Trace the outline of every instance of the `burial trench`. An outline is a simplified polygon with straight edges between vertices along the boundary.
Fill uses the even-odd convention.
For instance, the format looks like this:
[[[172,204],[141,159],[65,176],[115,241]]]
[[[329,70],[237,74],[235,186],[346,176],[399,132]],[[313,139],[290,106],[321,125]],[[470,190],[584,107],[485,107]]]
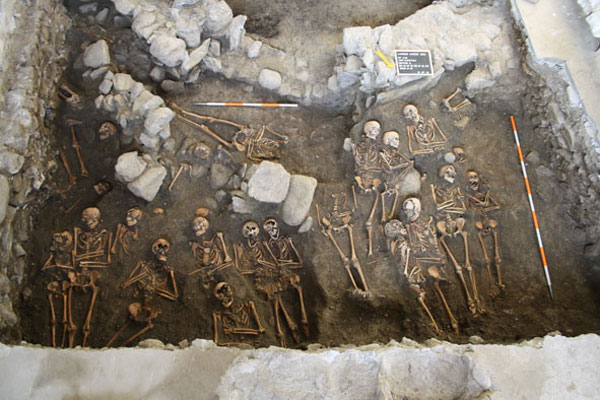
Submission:
[[[179,290],[177,301],[158,300],[160,312],[151,330],[132,343],[151,338],[174,344],[199,338],[213,339],[213,312],[220,307],[210,290],[203,290],[197,277],[187,275],[196,268],[188,242],[194,239],[191,224],[197,208],[207,208],[211,232],[223,232],[228,247],[243,241],[242,224],[276,216],[302,256],[302,268],[293,271],[300,276],[308,318],[308,334],[295,341],[287,328],[284,337],[288,347],[305,348],[314,342],[327,346],[385,343],[405,337],[420,341],[433,337],[457,343],[480,340],[490,343],[508,343],[559,331],[568,336],[598,331],[600,324],[595,282],[597,193],[597,155],[593,140],[569,102],[565,85],[553,68],[531,59],[526,36],[512,14],[514,8],[494,2],[445,2],[420,9],[403,4],[388,20],[381,16],[388,3],[376,3],[377,12],[348,16],[351,20],[375,27],[350,29],[336,35],[328,31],[314,46],[298,46],[302,20],[285,14],[297,9],[279,2],[273,15],[287,15],[275,27],[281,34],[272,36],[258,29],[244,33],[243,5],[232,2],[233,14],[223,2],[177,1],[173,3],[128,0],[109,2],[68,2],[51,10],[65,19],[65,51],[57,62],[65,71],[51,71],[55,83],[45,95],[44,137],[32,139],[40,155],[24,152],[25,164],[14,173],[8,171],[11,193],[3,237],[7,281],[3,305],[3,341],[52,345],[47,285],[56,277],[54,270],[41,271],[51,251],[52,234],[79,226],[82,210],[93,205],[102,211],[101,226],[112,233],[131,207],[141,208],[140,238],[132,242],[129,255],[114,254],[109,268],[101,269],[88,346],[101,349],[128,320],[128,305],[141,298],[131,289],[119,289],[139,260],[152,260],[151,244],[161,236],[171,243],[170,261]],[[501,208],[496,213],[505,290],[492,300],[472,214],[467,219],[472,259],[486,314],[473,316],[452,266],[448,261],[443,290],[460,329],[455,333],[431,282],[425,284],[428,305],[443,333],[437,335],[389,250],[378,210],[373,237],[374,256],[367,257],[368,240],[365,226],[374,196],[359,193],[352,219],[356,248],[370,295],[354,292],[349,277],[316,212],[316,203],[322,211],[332,208],[332,193],[343,193],[348,208],[354,207],[351,186],[355,175],[353,155],[343,149],[346,137],[359,143],[365,121],[379,120],[382,132],[395,129],[401,135],[401,149],[407,149],[403,108],[408,103],[416,105],[423,116],[434,117],[448,138],[441,151],[411,157],[419,177],[414,195],[422,200],[424,216],[435,215],[430,189],[453,146],[463,147],[467,159],[454,162],[459,185],[464,188],[466,171],[473,168],[484,176]],[[247,192],[253,163],[243,153],[229,149],[171,113],[176,107],[258,128],[264,125],[289,137],[278,162],[289,174],[313,177],[318,183],[306,214],[294,227],[282,222],[282,205],[255,201]],[[545,285],[508,117],[517,118],[552,274],[555,302],[550,302]],[[398,46],[433,48],[435,76],[413,81],[392,76],[373,51]],[[222,275],[242,301],[253,301],[266,332],[241,341],[252,348],[279,345],[271,303],[255,289],[252,280],[229,267]],[[130,186],[114,177],[118,157],[136,151],[162,177],[157,184]],[[462,19],[481,19],[483,36],[453,47],[454,36],[437,42],[420,27],[435,19],[446,18],[440,29],[468,30]],[[461,127],[439,104],[459,86],[473,104],[468,123]],[[193,101],[299,102],[299,109],[194,108]],[[79,329],[89,308],[90,293],[73,295],[73,314]],[[282,300],[298,325],[301,317],[295,292],[289,289]],[[89,174],[82,178],[70,132],[73,125]],[[58,99],[57,87],[64,83],[81,98],[78,104]],[[202,35],[190,27],[191,9],[206,16]],[[108,120],[118,127],[116,135],[100,141],[98,127]],[[213,123],[210,128],[229,142],[236,130]],[[78,181],[72,188],[60,157],[61,151]],[[101,181],[109,182],[110,191],[99,195],[92,186]],[[149,123],[151,112],[164,108],[165,119]],[[129,100],[134,90],[147,97],[145,104]],[[313,220],[307,232],[297,232],[306,215]],[[338,235],[339,245],[350,254],[348,236]],[[181,163],[190,164],[169,190]],[[249,21],[263,21],[259,12],[249,10]],[[145,325],[133,324],[121,342]],[[179,42],[171,48],[173,38],[183,38],[185,56]],[[63,325],[57,322],[57,337],[60,343]],[[314,6],[330,11],[330,6],[316,2]],[[73,344],[82,344],[80,331]],[[460,254],[455,241],[450,248]],[[288,51],[285,37],[293,42]]]

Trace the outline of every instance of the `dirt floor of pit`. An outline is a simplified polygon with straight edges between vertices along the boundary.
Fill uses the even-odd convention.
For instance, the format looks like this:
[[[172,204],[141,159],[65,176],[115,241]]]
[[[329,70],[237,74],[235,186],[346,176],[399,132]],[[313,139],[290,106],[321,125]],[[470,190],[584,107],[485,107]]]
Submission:
[[[406,131],[400,111],[407,101],[416,104],[423,115],[436,118],[449,139],[446,149],[459,144],[467,151],[467,161],[457,164],[460,185],[464,187],[464,171],[473,168],[484,174],[502,208],[495,215],[500,223],[500,249],[506,290],[494,299],[490,299],[481,251],[474,234],[473,220],[468,221],[472,259],[487,314],[476,318],[470,314],[453,268],[447,267],[448,282],[442,286],[460,326],[461,334],[453,334],[441,304],[432,287],[427,284],[429,306],[445,333],[438,338],[465,343],[471,335],[479,335],[488,342],[512,342],[558,330],[567,335],[600,331],[600,312],[596,292],[587,279],[588,266],[581,255],[586,238],[568,216],[569,206],[561,202],[563,190],[554,176],[540,177],[529,171],[557,299],[551,303],[546,290],[508,116],[514,114],[519,124],[524,152],[537,151],[542,164],[548,164],[549,152],[542,138],[529,133],[533,131],[519,102],[507,103],[488,98],[477,100],[477,110],[467,127],[461,132],[439,108],[439,100],[460,86],[471,65],[445,75],[435,89],[411,99],[370,109],[365,116],[382,122],[382,130]],[[53,192],[38,213],[28,253],[31,257],[26,284],[19,307],[23,341],[50,345],[50,316],[46,288],[53,274],[39,271],[48,255],[52,234],[78,225],[82,209],[97,205],[102,212],[102,227],[113,231],[130,207],[138,206],[145,212],[140,228],[141,238],[135,242],[128,256],[114,258],[111,266],[103,271],[88,345],[101,348],[127,320],[127,305],[136,300],[135,290],[119,288],[138,260],[151,259],[150,244],[161,236],[172,242],[170,264],[175,268],[180,294],[179,301],[158,300],[161,312],[152,331],[144,335],[174,344],[184,339],[213,338],[212,314],[218,303],[201,288],[197,278],[188,276],[195,266],[188,243],[192,237],[190,222],[197,207],[209,206],[212,231],[222,231],[229,246],[242,240],[241,226],[248,218],[261,222],[278,211],[274,206],[263,206],[253,215],[231,213],[228,196],[218,202],[209,182],[210,171],[197,179],[183,174],[171,193],[165,190],[181,160],[166,157],[170,172],[158,197],[150,204],[132,195],[124,185],[114,180],[114,166],[119,155],[137,147],[121,145],[118,141],[100,142],[95,132],[101,123],[111,117],[94,109],[95,86],[80,79],[81,70],[70,69],[65,78],[82,93],[82,109],[64,108],[57,110],[58,148],[64,151],[79,181],[65,198]],[[284,233],[290,234],[304,258],[304,268],[296,271],[301,277],[309,320],[310,336],[295,343],[287,331],[287,345],[301,348],[313,342],[329,346],[381,342],[408,337],[421,341],[435,335],[427,316],[420,307],[387,248],[380,224],[375,230],[375,256],[366,258],[367,241],[364,226],[373,197],[359,195],[359,206],[353,217],[356,247],[372,296],[367,299],[352,293],[350,281],[334,248],[315,223],[310,232],[298,235],[291,227],[283,226]],[[345,192],[350,200],[354,165],[352,156],[341,148],[353,125],[351,115],[330,113],[308,107],[292,110],[220,109],[193,109],[198,112],[255,126],[267,125],[290,138],[280,163],[291,173],[311,175],[319,181],[314,201],[326,209],[332,192]],[[279,100],[262,91],[213,76],[202,76],[197,85],[186,85],[185,93],[167,98],[191,110],[191,101],[238,99],[253,101]],[[224,273],[239,298],[254,301],[267,333],[246,343],[258,347],[277,344],[271,303],[255,292],[251,281],[231,268]],[[425,214],[433,214],[429,184],[436,181],[438,168],[443,164],[442,153],[415,157],[415,166],[425,177],[421,193]],[[84,122],[75,127],[91,174],[80,178],[66,122],[70,117]],[[193,137],[216,149],[216,142],[178,120],[171,125],[180,145],[182,135]],[[90,293],[74,295],[74,323],[81,328]],[[121,38],[115,46],[144,48],[143,44],[124,31],[113,33]],[[48,187],[64,188],[68,180],[57,156],[58,169]],[[114,189],[100,198],[91,187],[102,178],[112,183]],[[284,298],[293,319],[299,323],[299,307],[292,291]],[[92,37],[78,31],[76,26],[70,42],[76,49]],[[345,236],[339,235],[340,246],[348,252],[350,246]],[[165,209],[164,215],[151,213],[156,206]],[[126,337],[142,326],[132,327],[122,336]],[[233,155],[241,163],[246,162],[240,152]],[[121,70],[131,73],[124,60]],[[310,214],[316,220],[314,207]]]

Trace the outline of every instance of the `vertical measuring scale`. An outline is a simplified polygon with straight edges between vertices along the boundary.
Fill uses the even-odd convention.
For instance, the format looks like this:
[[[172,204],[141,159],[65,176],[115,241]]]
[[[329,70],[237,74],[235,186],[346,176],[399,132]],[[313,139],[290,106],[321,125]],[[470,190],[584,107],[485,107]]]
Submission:
[[[522,171],[529,202],[530,208],[535,229],[538,242],[541,259],[543,266],[547,285],[551,299],[554,301],[554,297],[547,262],[543,245],[536,213],[532,197],[532,195],[521,148],[518,134],[514,117],[511,114],[510,118],[511,122]]]

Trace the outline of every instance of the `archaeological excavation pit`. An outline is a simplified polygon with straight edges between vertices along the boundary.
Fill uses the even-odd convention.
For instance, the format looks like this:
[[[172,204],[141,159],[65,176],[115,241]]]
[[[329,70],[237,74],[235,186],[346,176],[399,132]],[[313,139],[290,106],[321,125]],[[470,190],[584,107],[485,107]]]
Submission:
[[[582,107],[562,63],[537,60],[515,2],[450,0],[441,2],[376,0],[371,2],[192,0],[68,0],[61,2],[38,0],[27,6],[10,1],[2,11],[5,19],[2,106],[3,133],[0,139],[1,340],[9,345],[21,342],[51,347],[118,347],[167,343],[184,348],[195,339],[214,340],[217,345],[247,349],[277,346],[301,350],[388,343],[408,338],[420,343],[432,338],[453,343],[514,343],[558,331],[568,337],[600,331],[598,216],[598,142],[595,126]],[[510,116],[515,118],[552,284],[551,300],[513,133]],[[408,73],[397,66],[396,50],[425,57],[424,65],[408,62]]]

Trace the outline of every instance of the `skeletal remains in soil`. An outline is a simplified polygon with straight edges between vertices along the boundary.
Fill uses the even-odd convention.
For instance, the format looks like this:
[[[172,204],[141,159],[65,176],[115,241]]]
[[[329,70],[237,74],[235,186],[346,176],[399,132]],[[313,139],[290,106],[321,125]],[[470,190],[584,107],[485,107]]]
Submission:
[[[369,289],[364,276],[360,262],[357,256],[354,239],[351,221],[353,211],[345,209],[346,197],[344,193],[335,193],[331,195],[332,199],[332,204],[326,216],[322,216],[318,204],[316,204],[317,215],[321,228],[322,233],[329,238],[336,249],[341,259],[345,269],[355,290],[364,295],[368,295]],[[339,233],[345,229],[348,233],[351,254],[350,259],[343,251],[335,238],[334,233]]]
[[[470,261],[468,238],[468,234],[465,228],[466,220],[464,216],[466,212],[466,208],[464,196],[455,181],[457,173],[454,166],[448,164],[441,167],[438,174],[440,179],[436,185],[431,184],[432,196],[436,207],[437,215],[437,221],[436,226],[441,236],[440,241],[450,260],[459,278],[466,296],[469,309],[472,314],[476,315],[485,313],[479,295],[474,271]],[[460,265],[455,255],[450,248],[448,243],[458,236],[461,237],[464,250],[464,265]],[[468,273],[471,286],[471,291],[469,290],[462,271],[463,267]]]
[[[112,254],[116,254],[118,249],[120,255],[129,255],[129,247],[132,241],[139,239],[139,228],[138,224],[142,217],[143,213],[137,206],[128,210],[126,215],[125,224],[118,222],[115,234],[115,238],[111,250]]]
[[[467,125],[475,111],[475,104],[470,101],[467,97],[463,95],[461,88],[457,88],[453,93],[442,99],[441,104],[442,110],[451,114],[455,127],[463,128]]]
[[[81,330],[82,334],[81,346],[85,346],[91,329],[91,320],[99,289],[96,283],[100,276],[98,268],[107,268],[110,264],[110,253],[112,234],[105,229],[98,229],[101,216],[100,210],[92,206],[83,211],[81,220],[85,230],[75,227],[72,234],[68,231],[54,234],[51,249],[51,254],[42,268],[42,271],[51,270],[53,274],[53,280],[47,286],[50,310],[52,345],[57,348],[56,335],[57,320],[54,299],[62,299],[62,317],[63,333],[60,347],[64,347],[68,334],[68,347],[74,347],[78,326],[74,323],[72,309],[74,293],[86,294],[91,291],[89,304]]]
[[[213,324],[214,334],[213,339],[215,344],[225,346],[238,346],[243,344],[240,342],[224,342],[220,340],[219,332],[222,332],[221,336],[230,337],[231,335],[248,336],[256,336],[265,332],[260,320],[254,301],[249,301],[245,303],[240,303],[234,294],[233,288],[228,282],[222,281],[214,285],[213,295],[220,303],[219,310],[213,312]]]
[[[403,114],[409,125],[407,127],[408,147],[411,155],[432,153],[442,148],[447,142],[446,136],[437,123],[436,119],[432,117],[425,121],[425,118],[419,114],[418,108],[410,103],[403,108]]]
[[[466,192],[469,208],[479,219],[475,224],[478,231],[477,235],[481,246],[490,284],[491,295],[494,297],[498,295],[500,290],[504,290],[506,286],[502,281],[501,260],[499,245],[498,221],[490,216],[491,213],[500,209],[500,206],[492,196],[488,187],[482,180],[480,175],[477,171],[471,170],[466,171],[467,188]],[[497,276],[497,280],[494,284],[491,268],[492,261],[490,253],[493,253],[493,262],[495,266]],[[486,238],[491,238],[492,244],[490,252],[488,252],[486,244]]]
[[[101,124],[98,130],[98,139],[102,141],[107,139],[116,135],[117,131],[117,126],[113,123],[109,121],[106,121]]]
[[[238,271],[245,275],[253,275],[254,285],[258,292],[264,294],[272,304],[275,321],[275,331],[281,347],[287,346],[280,318],[281,313],[296,343],[300,341],[298,325],[289,314],[282,296],[288,289],[293,288],[297,293],[300,305],[301,323],[305,337],[309,337],[308,320],[299,275],[292,272],[290,268],[294,267],[299,268],[301,260],[292,242],[279,233],[277,221],[269,217],[263,225],[268,230],[269,238],[265,241],[260,241],[260,226],[254,221],[248,221],[242,226],[242,231],[245,241],[234,245],[235,264]]]
[[[196,215],[191,224],[195,240],[188,242],[194,256],[196,268],[187,275],[199,275],[201,284],[207,291],[215,281],[217,273],[233,265],[232,260],[228,252],[224,237],[222,232],[217,232],[209,239],[207,233],[211,224],[207,218],[209,209],[203,208],[196,209]]]
[[[177,300],[179,296],[174,270],[169,264],[168,259],[171,245],[165,238],[159,238],[151,246],[154,259],[150,261],[139,261],[129,275],[126,281],[121,284],[121,288],[125,289],[130,286],[136,284],[138,293],[142,296],[141,302],[131,303],[128,307],[128,320],[113,336],[105,346],[110,347],[123,333],[131,323],[140,324],[145,324],[142,328],[127,339],[123,344],[127,345],[154,327],[154,321],[160,313],[160,309],[155,304],[156,298],[161,297],[173,301]]]
[[[171,103],[171,107],[175,109],[178,118],[187,123],[199,129],[223,145],[230,149],[234,149],[241,152],[245,152],[247,158],[252,161],[271,160],[276,160],[280,158],[284,144],[288,142],[288,137],[278,133],[264,125],[258,130],[229,120],[202,115],[188,111],[174,103]],[[218,124],[226,126],[234,127],[236,131],[229,142],[208,125]]]
[[[392,253],[398,260],[403,269],[403,273],[408,281],[410,289],[417,293],[417,300],[429,317],[436,334],[441,335],[441,330],[426,303],[426,295],[425,282],[433,280],[433,285],[439,296],[455,333],[459,333],[458,323],[451,311],[440,285],[441,281],[446,283],[445,270],[446,261],[439,249],[436,233],[432,218],[427,219],[422,215],[420,199],[415,198],[407,198],[402,205],[402,210],[407,222],[404,227],[398,220],[389,221],[385,231],[391,241],[390,245]]]

